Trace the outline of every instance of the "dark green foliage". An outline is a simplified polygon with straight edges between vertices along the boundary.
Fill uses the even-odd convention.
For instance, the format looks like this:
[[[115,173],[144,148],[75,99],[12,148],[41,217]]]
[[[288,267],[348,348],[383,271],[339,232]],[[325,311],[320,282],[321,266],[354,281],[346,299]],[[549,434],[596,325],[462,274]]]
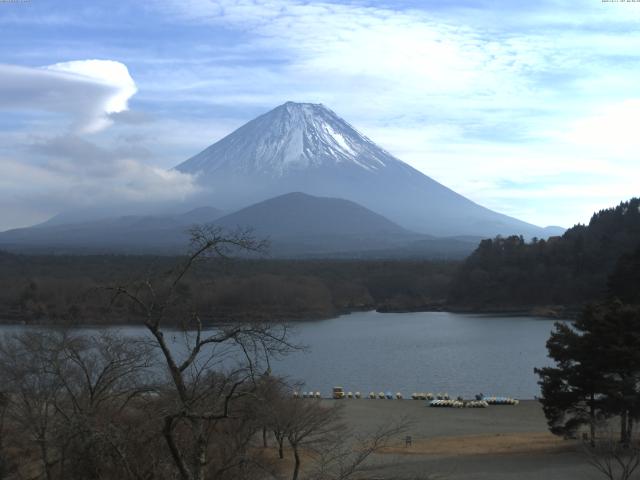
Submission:
[[[618,260],[616,267],[609,279],[608,285],[609,289],[609,296],[617,298],[624,303],[633,304],[640,304],[640,246],[633,253],[624,255]]]
[[[629,442],[633,424],[640,416],[640,307],[621,304],[617,301],[609,301],[603,304],[587,307],[573,325],[558,323],[547,344],[549,355],[556,363],[556,367],[548,367],[534,370],[540,377],[542,396],[541,401],[552,433],[572,437],[578,428],[586,424],[590,425],[593,440],[596,419],[617,416],[621,417],[621,442]]]
[[[206,321],[223,320],[262,320],[320,318],[360,309],[413,310],[442,304],[457,263],[413,260],[384,261],[364,260],[236,260],[208,259],[199,263],[185,280],[177,294],[196,303]],[[134,312],[131,306],[118,302],[110,306],[110,295],[103,287],[117,283],[125,284],[161,274],[172,268],[176,261],[174,257],[107,255],[84,256],[24,255],[0,254],[0,320],[47,322],[121,323]]]
[[[624,268],[624,264],[631,260],[620,260],[621,256],[629,254],[640,246],[640,199],[635,198],[616,207],[595,213],[588,226],[578,225],[568,230],[563,236],[527,242],[521,237],[496,238],[492,240],[483,240],[475,251],[462,265],[452,283],[449,299],[453,305],[479,309],[504,308],[528,308],[537,306],[560,305],[579,309],[591,301],[604,298],[607,292],[607,277],[616,267],[617,262],[622,262],[623,266],[619,267],[621,280],[615,280],[615,288],[625,284],[624,295],[628,296],[633,293],[632,284],[638,285],[638,268]]]
[[[604,380],[599,362],[601,358],[595,354],[598,346],[593,342],[594,338],[589,332],[596,326],[591,323],[594,317],[591,313],[591,309],[587,309],[577,322],[572,326],[558,322],[547,343],[548,354],[556,363],[556,367],[547,367],[534,370],[539,376],[542,396],[540,400],[551,432],[566,437],[574,437],[577,430],[586,423],[595,429],[596,415],[601,405],[599,394],[604,388]]]

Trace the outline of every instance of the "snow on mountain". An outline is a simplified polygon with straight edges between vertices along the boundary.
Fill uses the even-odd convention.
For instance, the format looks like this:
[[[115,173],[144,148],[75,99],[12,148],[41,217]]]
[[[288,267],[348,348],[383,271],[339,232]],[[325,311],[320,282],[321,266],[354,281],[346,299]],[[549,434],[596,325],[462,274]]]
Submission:
[[[547,236],[542,228],[484,208],[435,181],[382,149],[325,106],[317,104],[287,102],[247,123],[222,139],[175,168],[180,171],[198,175],[198,180],[208,193],[201,203],[213,204],[230,211],[273,197],[291,192],[302,192],[312,195],[347,199],[358,203],[413,231],[442,236],[457,235],[493,236],[499,234],[522,234],[526,236]]]
[[[390,156],[327,108],[318,104],[299,104],[289,102],[248,123],[220,141],[211,146],[178,167],[179,170],[212,174],[218,172],[250,174],[259,173],[275,177],[282,177],[295,170],[347,163],[352,164],[369,171],[373,171],[385,166]]]

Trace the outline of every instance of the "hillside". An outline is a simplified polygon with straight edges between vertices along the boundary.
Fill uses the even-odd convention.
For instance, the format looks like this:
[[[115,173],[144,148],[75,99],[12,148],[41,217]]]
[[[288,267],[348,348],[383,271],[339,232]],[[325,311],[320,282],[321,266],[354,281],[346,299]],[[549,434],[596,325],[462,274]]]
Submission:
[[[296,192],[269,199],[220,218],[214,223],[229,228],[240,226],[248,226],[253,228],[258,235],[276,237],[312,237],[320,235],[335,236],[400,236],[415,235],[382,216],[351,201],[335,198],[322,198]]]
[[[380,147],[331,110],[320,104],[287,102],[247,123],[176,167],[181,172],[195,175],[202,190],[201,203],[213,204],[230,211],[290,192],[302,192],[314,196],[340,198],[355,202],[414,232],[443,237],[465,235],[488,237],[500,234],[517,234],[544,237],[559,229],[548,230],[490,210],[475,203],[410,166]]]
[[[453,281],[449,296],[449,303],[457,307],[472,310],[497,310],[543,308],[577,309],[589,302],[601,299],[608,293],[608,277],[615,271],[620,271],[621,278],[631,278],[626,263],[632,261],[632,254],[640,245],[640,198],[634,198],[615,207],[597,212],[592,217],[588,225],[577,225],[566,231],[563,236],[529,242],[518,236],[483,240],[470,257],[463,263]]]
[[[64,223],[64,217],[57,217],[36,226],[0,232],[0,247],[9,250],[23,252],[52,253],[173,253],[184,250],[189,240],[187,230],[195,224],[210,223],[221,216],[222,212],[212,207],[200,207],[180,214],[168,215],[131,215],[86,221],[77,220],[71,223]]]
[[[408,231],[384,217],[352,201],[334,198],[316,197],[301,193],[288,193],[247,207],[225,216],[220,216],[220,211],[209,207],[198,208],[179,215],[166,216],[127,216],[63,224],[59,224],[59,219],[29,228],[17,229],[0,233],[0,247],[14,252],[92,254],[101,253],[174,255],[184,253],[189,245],[189,228],[195,224],[214,224],[228,231],[250,229],[256,237],[270,240],[269,256],[279,258],[415,258],[460,259],[470,254],[477,244],[478,238],[437,238]]]

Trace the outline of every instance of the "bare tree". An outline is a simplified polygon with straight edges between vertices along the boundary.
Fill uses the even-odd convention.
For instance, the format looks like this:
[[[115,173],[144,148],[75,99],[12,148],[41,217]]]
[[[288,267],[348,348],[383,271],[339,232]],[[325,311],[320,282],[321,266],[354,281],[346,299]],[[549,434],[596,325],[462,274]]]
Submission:
[[[610,480],[629,480],[640,465],[640,436],[637,434],[628,437],[626,442],[620,441],[617,434],[612,427],[611,422],[603,421],[598,428],[599,436],[594,440],[589,442],[585,442],[583,446],[583,451],[586,456],[588,463],[604,477]]]
[[[59,402],[56,407],[61,417],[60,429],[66,441],[60,467],[69,472],[70,468],[78,475],[88,475],[99,478],[107,465],[114,475],[127,478],[143,478],[146,467],[140,465],[130,451],[142,433],[140,427],[145,416],[143,411],[149,408],[149,397],[145,395],[155,391],[155,383],[150,366],[153,356],[149,347],[138,339],[128,338],[104,332],[86,336],[68,335],[48,368],[62,383],[64,391],[63,402]]]
[[[164,393],[170,400],[164,413],[162,433],[180,476],[183,480],[203,480],[209,471],[217,471],[221,466],[211,464],[210,443],[220,422],[242,416],[234,407],[236,401],[250,394],[255,385],[256,375],[267,366],[271,356],[285,353],[294,348],[286,340],[286,329],[283,325],[253,324],[214,325],[205,329],[200,315],[181,292],[182,282],[198,263],[210,255],[225,257],[235,252],[262,252],[266,245],[244,230],[229,234],[213,226],[200,226],[191,231],[192,244],[191,253],[181,265],[162,279],[147,279],[129,286],[113,287],[114,301],[123,297],[129,301],[139,315],[161,353],[170,378],[170,387]],[[169,326],[179,326],[182,352],[176,353],[167,337]]]
[[[271,388],[270,401],[262,405],[261,414],[266,416],[277,441],[280,459],[284,457],[284,441],[288,443],[294,458],[294,463],[291,476],[292,480],[296,480],[303,477],[302,468],[303,459],[307,459],[308,465],[304,473],[304,478],[311,480],[345,480],[362,471],[370,458],[394,442],[409,427],[409,422],[406,418],[393,419],[367,434],[351,432],[342,421],[344,405],[337,403],[330,407],[326,406],[323,401],[293,398],[274,378]]]
[[[342,405],[337,404],[332,407],[323,407],[318,400],[303,401],[299,399],[288,399],[284,404],[289,417],[289,421],[285,428],[287,441],[293,453],[294,459],[294,466],[292,474],[292,480],[297,480],[300,474],[303,450],[315,452],[324,448],[327,443],[335,441],[334,433],[344,428],[340,422],[342,413]]]
[[[100,478],[106,470],[121,478],[142,479],[136,460],[126,453],[135,442],[126,438],[137,421],[137,414],[145,409],[136,409],[130,406],[150,387],[141,380],[149,364],[149,352],[134,340],[106,334],[92,336],[72,335],[58,331],[38,331],[7,337],[0,344],[0,376],[6,390],[7,408],[7,419],[18,433],[26,433],[27,444],[36,446],[40,456],[42,476],[48,479],[61,478]],[[130,422],[124,423],[125,410]]]
[[[272,433],[276,441],[279,459],[284,459],[284,446],[291,418],[289,408],[290,402],[294,400],[289,396],[290,388],[281,378],[268,375],[262,375],[258,384],[258,388],[256,392],[256,403],[255,401],[256,414],[260,421],[262,428],[262,442],[263,448],[268,448],[267,435],[268,432]]]
[[[405,418],[391,420],[380,426],[373,432],[369,434],[354,434],[348,431],[334,432],[335,439],[331,442],[326,442],[325,448],[320,450],[314,463],[314,467],[308,478],[312,480],[345,480],[351,478],[356,474],[362,471],[372,456],[390,446],[409,428],[410,422]]]
[[[6,415],[9,404],[9,398],[7,394],[0,391],[0,479],[5,478],[11,468],[10,462],[6,450],[6,446],[5,437],[7,437],[6,422]]]
[[[59,402],[64,390],[62,383],[58,377],[48,370],[51,360],[50,356],[57,343],[53,336],[35,332],[29,332],[5,340],[0,343],[0,374],[9,403],[7,407],[7,416],[28,438],[37,448],[40,459],[42,472],[47,480],[53,480],[53,467],[58,459],[53,447],[57,440],[55,425],[60,416],[56,406]]]
[[[255,403],[256,413],[262,425],[262,442],[263,448],[268,448],[267,434],[270,432],[274,437],[277,443],[279,460],[284,458],[284,449],[290,417],[288,409],[289,402],[293,400],[293,392],[300,390],[303,384],[299,382],[292,382],[286,378],[276,376],[272,376],[270,370],[261,376],[255,398]],[[297,346],[296,348],[302,349],[305,347]]]
[[[56,331],[30,332],[0,341],[0,377],[6,389],[8,421],[21,430],[20,440],[26,439],[25,457],[37,451],[43,479],[56,480],[64,478],[142,480],[254,479],[274,474],[284,463],[270,458],[268,449],[255,449],[259,433],[274,432],[281,459],[285,454],[285,443],[289,445],[294,461],[292,479],[300,479],[304,460],[306,477],[315,480],[340,480],[352,477],[404,427],[400,424],[387,425],[367,437],[352,436],[341,422],[341,407],[328,408],[322,401],[294,399],[281,379],[270,376],[270,359],[298,348],[287,341],[287,328],[282,324],[242,323],[206,325],[184,286],[187,277],[208,266],[207,255],[225,256],[237,251],[261,251],[264,245],[245,232],[228,235],[213,227],[194,229],[192,251],[183,264],[161,276],[111,288],[111,302],[126,306],[130,315],[142,320],[148,334],[141,340],[106,334],[80,335]]]

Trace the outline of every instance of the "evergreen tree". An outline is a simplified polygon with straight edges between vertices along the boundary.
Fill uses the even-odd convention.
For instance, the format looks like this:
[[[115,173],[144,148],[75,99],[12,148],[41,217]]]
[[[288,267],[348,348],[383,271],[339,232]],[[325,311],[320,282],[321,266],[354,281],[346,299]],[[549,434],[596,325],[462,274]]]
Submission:
[[[595,436],[595,425],[598,417],[620,416],[620,439],[623,444],[628,444],[631,438],[634,421],[640,417],[640,308],[626,305],[613,299],[603,304],[587,307],[577,321],[571,325],[558,323],[547,344],[549,355],[556,363],[556,367],[547,367],[534,370],[539,375],[542,394],[541,402],[551,431],[557,435],[572,436],[584,424],[590,425],[592,443]]]
[[[605,379],[602,374],[602,367],[599,356],[593,354],[596,348],[593,336],[587,333],[591,327],[588,323],[591,318],[586,311],[581,320],[570,326],[565,323],[557,323],[547,343],[548,354],[556,363],[556,367],[546,367],[534,370],[539,376],[542,396],[540,400],[551,432],[566,437],[574,437],[578,429],[584,425],[589,425],[591,442],[595,440],[595,431],[598,414],[604,415],[600,393],[604,388]]]
[[[602,394],[605,411],[609,414],[620,416],[621,425],[620,436],[621,442],[626,445],[630,442],[634,422],[640,415],[640,308],[623,304],[616,299],[595,309],[591,309],[589,322],[592,327],[590,333],[597,345],[594,354],[597,355],[602,366],[601,372],[606,378]]]
[[[625,303],[632,304],[640,304],[640,243],[633,253],[622,255],[617,263],[615,270],[609,278],[608,284],[609,294],[610,297],[616,298]]]
[[[562,237],[552,237],[546,240],[526,242],[522,237],[515,236],[483,240],[475,251],[461,265],[451,284],[448,299],[451,304],[462,307],[477,309],[517,309],[552,306],[560,313],[564,307],[571,311],[579,311],[590,302],[604,300],[607,296],[607,287],[617,289],[625,303],[640,302],[640,249],[634,256],[630,254],[640,247],[640,198],[634,198],[615,207],[595,213],[588,225],[577,225],[566,231]],[[607,277],[615,270],[619,275],[612,278],[613,285],[607,285]]]

